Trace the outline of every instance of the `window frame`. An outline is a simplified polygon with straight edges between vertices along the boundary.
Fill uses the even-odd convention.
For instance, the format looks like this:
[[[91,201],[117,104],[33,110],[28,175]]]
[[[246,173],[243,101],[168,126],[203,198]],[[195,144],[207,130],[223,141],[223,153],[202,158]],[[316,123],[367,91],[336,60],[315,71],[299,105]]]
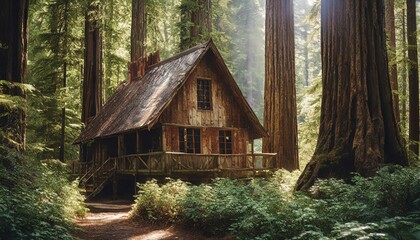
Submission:
[[[211,111],[213,110],[212,95],[212,79],[210,78],[201,77],[197,77],[196,82],[196,89],[197,93],[196,95],[197,105],[197,109],[200,111]],[[207,104],[207,101],[199,101],[202,100],[204,98],[205,94],[200,95],[200,81],[204,81],[208,82],[208,93],[209,91],[208,97],[208,101],[209,107],[207,108],[203,108],[201,104],[200,106],[200,103],[204,105]],[[202,97],[200,99],[200,96],[204,96]]]
[[[226,129],[222,129],[218,131],[218,137],[219,153],[222,154],[233,154],[233,131],[231,130]],[[230,141],[228,143],[227,138],[230,137]],[[230,148],[228,148],[228,146],[230,143]],[[221,139],[224,139],[222,142]],[[228,132],[229,134],[229,135],[227,134]]]
[[[179,152],[194,154],[201,154],[202,150],[202,144],[201,146],[202,140],[201,129],[199,128],[179,127],[178,130],[179,137],[178,138],[179,148]],[[189,146],[188,141],[189,137],[188,134],[188,130],[191,130],[191,134],[192,140],[191,144],[192,148],[191,147],[192,151],[188,151],[191,149],[187,147]],[[197,144],[197,139],[198,141],[198,147],[196,146]]]

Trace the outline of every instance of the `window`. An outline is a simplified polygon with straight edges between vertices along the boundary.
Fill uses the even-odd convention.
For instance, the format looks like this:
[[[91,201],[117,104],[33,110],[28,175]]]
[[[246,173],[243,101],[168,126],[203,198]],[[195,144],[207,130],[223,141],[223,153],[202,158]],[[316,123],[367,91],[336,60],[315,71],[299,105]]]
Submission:
[[[198,79],[197,82],[197,97],[198,109],[201,110],[210,110],[212,109],[211,102],[211,80],[202,79]]]
[[[179,128],[179,144],[180,152],[193,153],[201,153],[200,133],[200,129],[184,128],[180,127],[182,128]]]
[[[219,152],[222,154],[232,154],[232,132],[230,131],[221,130],[220,132],[219,130]]]

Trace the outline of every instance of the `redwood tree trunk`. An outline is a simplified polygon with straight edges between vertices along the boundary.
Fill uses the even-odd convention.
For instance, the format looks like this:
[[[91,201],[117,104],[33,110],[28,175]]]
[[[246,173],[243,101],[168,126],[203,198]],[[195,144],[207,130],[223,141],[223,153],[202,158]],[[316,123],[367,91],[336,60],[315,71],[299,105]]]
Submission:
[[[349,178],[352,171],[367,176],[373,175],[381,164],[388,163],[407,165],[407,158],[394,115],[386,52],[386,41],[384,31],[384,6],[382,0],[374,0],[370,1],[362,0],[322,0],[321,11],[321,37],[323,69],[322,77],[323,91],[320,128],[318,141],[314,155],[297,182],[296,190],[307,190],[317,178]]]
[[[182,1],[181,8],[181,36],[180,47],[182,51],[202,42],[212,30],[211,4],[211,0],[198,0],[194,1],[194,5],[190,0]],[[192,25],[190,27],[188,22]]]
[[[386,0],[385,4],[386,10],[385,17],[386,21],[385,23],[387,35],[388,51],[390,63],[390,77],[391,85],[393,93],[393,107],[395,115],[397,122],[400,122],[399,100],[398,91],[398,79],[396,59],[396,47],[395,24],[394,1],[395,0]]]
[[[146,19],[145,4],[145,0],[132,0],[132,15],[131,38],[131,61],[134,61],[144,56],[145,52],[146,29]]]
[[[268,132],[269,136],[263,139],[263,152],[272,152],[278,154],[278,158],[277,167],[284,168],[288,170],[294,170],[298,168],[297,125],[296,94],[295,84],[294,31],[293,4],[293,0],[267,0],[266,7],[266,33],[265,58],[266,56],[265,68],[264,125]]]
[[[25,83],[27,68],[28,11],[29,0],[2,0],[0,3],[0,80],[4,80],[13,84],[21,84]],[[0,128],[2,132],[0,135],[0,142],[5,144],[20,151],[25,149],[26,115],[24,110],[20,109],[14,109],[10,110],[0,106],[1,117],[0,115]],[[21,87],[7,86],[1,86],[0,92],[7,95],[26,98],[25,92]],[[7,113],[5,116],[3,113]]]
[[[417,156],[419,156],[419,83],[418,60],[417,46],[416,21],[416,0],[407,0],[407,23],[408,45],[408,57],[410,62],[409,66],[409,134],[410,144],[409,149]]]
[[[407,120],[407,65],[406,56],[407,58],[406,51],[407,47],[406,34],[406,23],[405,19],[406,19],[405,9],[403,9],[402,12],[402,24],[401,28],[402,40],[402,46],[404,53],[404,59],[402,62],[402,70],[401,74],[402,84],[402,97],[401,106],[402,104],[401,111],[401,115],[402,129],[406,130],[407,124],[406,126]]]
[[[99,7],[98,5],[90,4],[85,17],[85,49],[84,70],[82,114],[82,121],[86,126],[97,113],[101,109],[103,100],[102,97],[102,79],[103,75],[102,60],[102,34],[100,30],[100,21],[98,21]]]

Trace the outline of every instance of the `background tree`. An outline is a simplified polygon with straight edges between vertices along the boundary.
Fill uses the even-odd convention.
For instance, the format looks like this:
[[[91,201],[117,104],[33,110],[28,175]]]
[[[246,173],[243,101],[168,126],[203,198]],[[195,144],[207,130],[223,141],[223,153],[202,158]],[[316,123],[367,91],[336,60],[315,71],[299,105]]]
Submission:
[[[291,171],[298,168],[297,123],[296,96],[295,81],[294,34],[293,1],[289,0],[282,1],[268,0],[266,3],[266,43],[265,48],[266,54],[265,69],[264,114],[264,125],[268,132],[269,136],[263,139],[263,152],[273,152],[278,154],[278,167],[284,168]]]
[[[209,33],[212,32],[212,14],[211,12],[212,4],[211,0],[198,0],[194,1],[188,0],[182,0],[180,8],[181,12],[181,21],[180,25],[181,32],[180,49],[184,50],[189,48],[208,39]]]
[[[263,90],[262,88],[264,80],[264,45],[262,41],[264,37],[264,6],[255,0],[248,0],[244,1],[235,0],[230,2],[226,7],[228,10],[222,9],[227,15],[225,20],[220,15],[216,6],[213,8],[219,18],[216,22],[215,29],[218,32],[224,32],[229,40],[224,43],[215,38],[215,40],[224,55],[224,58],[230,67],[232,73],[248,102],[261,119],[263,114]]]
[[[22,84],[26,82],[27,62],[28,30],[28,0],[6,0],[0,2],[0,95],[3,103],[8,99],[13,101],[17,101],[15,106],[0,104],[0,143],[4,143],[18,150],[24,150],[26,139],[26,115],[24,107],[26,95]]]
[[[102,61],[102,37],[100,15],[100,7],[99,2],[91,1],[87,8],[85,23],[85,49],[84,72],[82,107],[82,121],[86,126],[90,121],[102,107],[103,100],[102,95],[102,80],[103,76]]]
[[[106,101],[113,93],[118,84],[127,79],[127,64],[130,60],[130,50],[131,44],[130,40],[131,34],[130,30],[131,28],[131,18],[127,17],[132,8],[132,0],[108,0],[102,2],[103,8],[101,20],[102,24],[103,24],[101,29],[103,37],[103,94]]]
[[[395,115],[397,122],[400,122],[399,100],[398,91],[398,75],[397,71],[396,52],[396,47],[395,24],[394,1],[395,0],[385,0],[385,20],[386,18],[385,24],[387,35],[387,45],[390,71],[389,71],[392,90],[393,102],[393,107]]]
[[[132,0],[132,13],[131,36],[131,61],[137,60],[139,58],[144,56],[145,52],[145,46],[146,30],[147,22],[146,24],[145,0]]]
[[[321,125],[316,149],[314,155],[297,182],[296,190],[308,189],[317,178],[348,178],[351,172],[357,172],[363,175],[373,175],[379,166],[384,163],[392,163],[407,165],[405,150],[399,135],[399,130],[394,115],[392,104],[392,96],[388,73],[382,69],[387,69],[387,59],[385,50],[384,21],[384,6],[382,1],[347,0],[343,1],[323,0],[321,4],[321,27],[322,61],[323,65],[322,78],[323,87],[321,117]]]
[[[80,73],[81,65],[79,64],[83,61],[82,40],[83,32],[82,28],[83,20],[83,8],[80,3],[68,0],[57,0],[53,1],[35,1],[30,8],[30,29],[31,44],[29,49],[30,60],[28,82],[37,89],[29,96],[28,125],[28,145],[36,159],[74,159],[77,155],[78,148],[71,143],[80,130],[80,87],[83,73]]]
[[[416,0],[406,0],[407,8],[407,30],[408,48],[409,68],[409,72],[408,76],[409,80],[409,138],[410,142],[409,144],[409,148],[418,158],[419,154],[419,90],[419,81],[418,62],[417,43],[417,39],[416,6]]]
[[[396,59],[398,70],[399,95],[400,111],[400,122],[401,132],[405,138],[408,138],[407,117],[407,81],[407,66],[408,62],[407,51],[407,45],[406,22],[406,5],[405,1],[401,0],[395,0],[394,4],[395,6],[395,25],[397,46],[396,51]]]
[[[298,129],[299,165],[302,170],[310,160],[313,154],[317,142],[312,140],[318,137],[322,92],[321,75],[321,58],[320,35],[320,0],[313,1],[312,4],[306,0],[294,1],[295,17],[295,38],[296,80],[298,123]]]

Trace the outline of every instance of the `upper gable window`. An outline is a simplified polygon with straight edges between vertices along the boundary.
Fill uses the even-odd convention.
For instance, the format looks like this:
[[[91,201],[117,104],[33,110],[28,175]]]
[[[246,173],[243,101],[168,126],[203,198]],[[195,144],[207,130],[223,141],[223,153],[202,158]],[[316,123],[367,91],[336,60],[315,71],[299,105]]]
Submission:
[[[212,109],[211,98],[211,80],[207,79],[197,79],[197,100],[198,106],[197,106],[199,110],[210,110]]]

